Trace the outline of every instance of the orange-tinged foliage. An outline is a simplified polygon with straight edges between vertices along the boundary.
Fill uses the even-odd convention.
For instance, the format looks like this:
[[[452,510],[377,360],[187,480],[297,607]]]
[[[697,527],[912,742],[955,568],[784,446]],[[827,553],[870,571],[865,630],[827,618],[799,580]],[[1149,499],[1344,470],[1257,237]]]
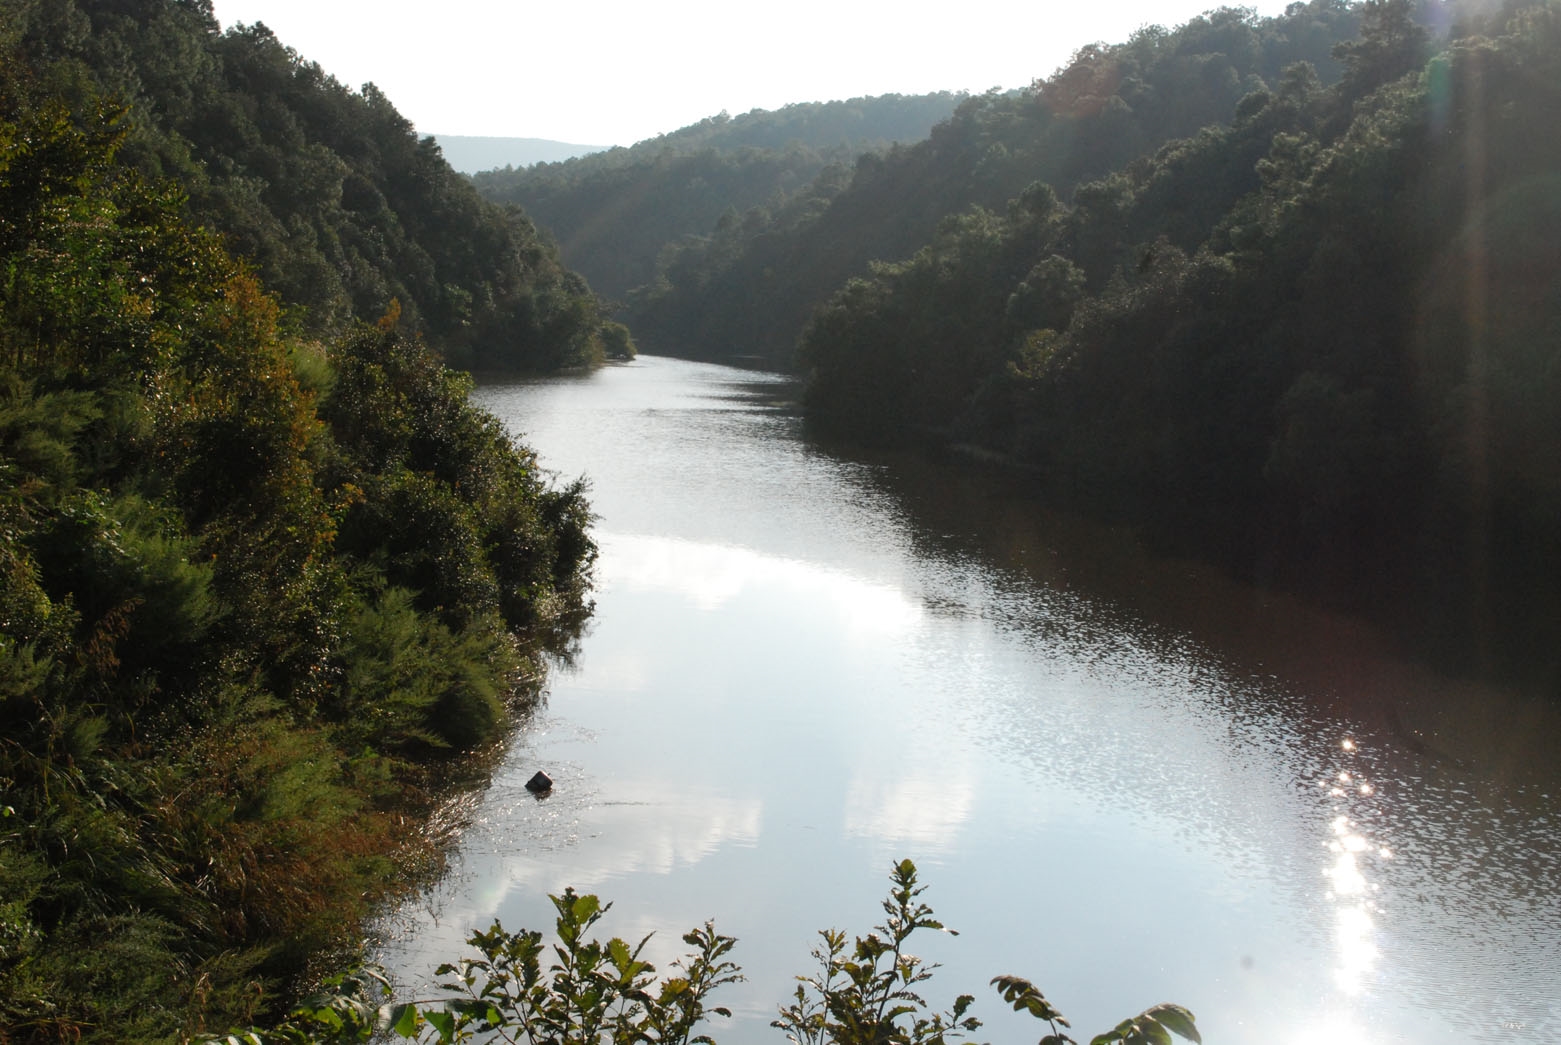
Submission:
[[[77,119],[59,105],[29,106],[0,74],[0,771],[8,821],[0,838],[0,1039],[41,1040],[57,1034],[100,1040],[149,1040],[176,1026],[222,1025],[252,1012],[258,998],[274,1005],[314,951],[343,941],[376,898],[399,887],[408,864],[427,865],[413,822],[432,806],[431,759],[493,739],[515,680],[516,641],[500,618],[498,589],[513,579],[476,532],[422,534],[430,558],[456,557],[470,568],[460,579],[485,596],[456,623],[438,621],[398,588],[378,619],[415,639],[405,646],[352,640],[385,593],[385,549],[360,533],[353,549],[339,546],[337,524],[402,482],[413,446],[442,445],[452,474],[417,478],[429,504],[465,525],[476,510],[454,491],[468,454],[486,497],[538,503],[546,496],[496,426],[468,406],[465,381],[445,371],[422,345],[389,333],[408,365],[401,393],[367,420],[339,401],[331,418],[343,430],[384,425],[408,440],[371,462],[344,448],[318,409],[341,357],[288,344],[279,300],[211,234],[185,219],[182,195],[116,165],[111,110]],[[413,678],[426,683],[400,696],[362,684],[347,700],[343,678]],[[560,564],[556,550],[536,567],[575,593],[582,561]],[[532,545],[557,548],[534,508]],[[502,594],[508,600],[559,598],[551,591]],[[396,715],[373,714],[394,698]],[[589,541],[572,534],[577,558]]]

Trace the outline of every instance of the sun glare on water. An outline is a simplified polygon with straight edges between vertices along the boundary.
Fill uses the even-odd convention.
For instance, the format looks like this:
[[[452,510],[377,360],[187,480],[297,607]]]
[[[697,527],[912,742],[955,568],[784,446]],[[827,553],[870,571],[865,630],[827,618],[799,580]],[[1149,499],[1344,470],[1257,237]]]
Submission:
[[[1349,1016],[1342,1014],[1332,1014],[1317,1021],[1308,1024],[1291,1037],[1284,1039],[1285,1045],[1376,1045],[1375,1039]]]

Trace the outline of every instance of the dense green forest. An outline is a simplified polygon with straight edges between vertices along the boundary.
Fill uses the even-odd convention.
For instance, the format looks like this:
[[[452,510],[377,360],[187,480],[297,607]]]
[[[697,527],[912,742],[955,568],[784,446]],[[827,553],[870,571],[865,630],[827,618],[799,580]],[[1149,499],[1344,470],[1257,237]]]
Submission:
[[[664,250],[656,278],[633,294],[626,315],[639,340],[653,351],[715,359],[758,355],[774,365],[790,366],[798,337],[810,314],[850,277],[867,275],[870,262],[906,258],[932,240],[941,221],[976,206],[1001,212],[1036,182],[1046,185],[1066,200],[1080,184],[1106,176],[1169,141],[1229,120],[1243,97],[1280,81],[1286,67],[1308,61],[1325,82],[1337,75],[1332,46],[1355,35],[1359,12],[1341,0],[1315,0],[1275,18],[1258,18],[1248,9],[1220,8],[1173,30],[1147,26],[1122,45],[1086,45],[1064,67],[1026,91],[968,98],[923,141],[860,157],[850,168],[829,171],[785,206],[748,210]]]
[[[974,207],[941,222],[929,244],[844,285],[812,318],[800,345],[810,413],[821,422],[873,439],[915,431],[992,450],[1049,478],[1060,497],[1136,524],[1164,545],[1214,558],[1261,582],[1302,591],[1370,614],[1449,666],[1495,673],[1554,690],[1561,681],[1561,365],[1561,135],[1561,5],[1523,2],[1488,11],[1437,5],[1446,30],[1435,38],[1409,0],[1368,0],[1358,8],[1361,34],[1332,48],[1341,75],[1331,87],[1306,63],[1250,87],[1226,119],[1073,187],[1068,201],[1038,182],[997,210]],[[1041,84],[1034,101],[1043,105],[1067,76]]]
[[[473,181],[486,198],[520,205],[559,242],[564,259],[604,295],[619,300],[656,277],[658,258],[688,238],[697,238],[739,212],[780,209],[797,194],[817,195],[815,184],[827,169],[831,182],[861,154],[924,138],[933,126],[952,113],[961,96],[943,93],[923,96],[889,96],[790,105],[776,111],[757,110],[731,118],[725,113],[639,144],[556,163],[481,173]]]
[[[117,98],[129,107],[121,160],[149,177],[171,179],[183,188],[192,220],[221,232],[229,250],[249,260],[266,286],[282,297],[290,326],[313,336],[330,336],[356,320],[373,320],[396,298],[406,330],[425,335],[453,364],[470,369],[546,369],[594,363],[626,345],[625,333],[605,318],[583,278],[563,268],[555,249],[519,210],[486,202],[444,161],[433,138],[421,138],[372,83],[354,92],[290,49],[261,24],[220,32],[207,0],[0,0],[0,24],[8,52],[30,67],[68,104],[79,109],[98,96]]]
[[[382,97],[344,92],[257,29],[216,36],[204,4],[5,2],[0,26],[0,1041],[173,1041],[275,1012],[316,957],[344,944],[377,901],[437,861],[437,841],[423,831],[430,812],[502,737],[537,676],[541,648],[568,642],[583,612],[593,550],[581,485],[553,486],[495,419],[468,405],[469,379],[446,368],[422,338],[455,334],[444,308],[460,286],[493,290],[472,323],[526,328],[528,362],[580,360],[580,326],[514,307],[518,295],[542,302],[555,275],[563,314],[595,322],[593,309],[519,218],[483,204],[415,141]],[[300,113],[317,104],[340,118],[339,134],[379,150],[377,187],[302,133]],[[397,269],[421,252],[418,236],[451,223],[495,238],[480,254]],[[183,120],[248,152],[224,158],[169,128]],[[374,265],[333,267],[333,249],[353,254],[353,235],[377,242]],[[301,301],[265,284],[273,270]]]

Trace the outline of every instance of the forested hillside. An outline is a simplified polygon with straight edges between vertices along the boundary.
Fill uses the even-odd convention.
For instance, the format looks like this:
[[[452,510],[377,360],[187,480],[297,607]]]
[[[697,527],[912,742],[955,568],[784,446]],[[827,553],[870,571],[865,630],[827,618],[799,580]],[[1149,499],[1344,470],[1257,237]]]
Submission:
[[[80,108],[93,95],[116,98],[130,106],[122,160],[148,176],[171,179],[186,191],[192,218],[222,233],[230,250],[252,262],[265,285],[282,296],[289,324],[315,336],[340,332],[353,319],[374,319],[396,298],[406,329],[421,333],[462,367],[548,369],[600,360],[603,318],[584,280],[567,270],[522,212],[485,202],[372,84],[354,92],[290,49],[261,24],[219,32],[208,0],[0,0],[0,28],[10,49],[69,104]]]
[[[1355,35],[1358,12],[1341,0],[1314,0],[1277,18],[1257,18],[1249,9],[1218,9],[1173,30],[1147,26],[1125,44],[1084,46],[1067,66],[1025,92],[969,98],[924,141],[861,158],[846,172],[831,172],[790,207],[734,215],[700,240],[687,240],[664,255],[655,280],[633,296],[627,317],[638,338],[655,351],[706,358],[759,355],[776,365],[789,366],[807,316],[849,277],[867,274],[870,261],[905,259],[931,240],[940,221],[976,205],[999,211],[1034,183],[1044,183],[1066,200],[1081,183],[1108,175],[1164,143],[1230,119],[1243,96],[1279,83],[1287,66],[1308,61],[1324,82],[1336,76],[1332,46]]]
[[[960,96],[946,93],[922,96],[893,95],[820,103],[799,103],[774,111],[757,110],[733,118],[723,114],[642,143],[564,162],[480,173],[474,183],[490,199],[519,204],[558,241],[567,263],[584,274],[599,292],[618,301],[654,278],[658,257],[687,237],[705,235],[721,220],[755,208],[779,209],[832,166],[849,165],[863,152],[880,151],[892,143],[918,141],[957,106]]]
[[[1361,35],[1334,48],[1342,76],[1330,87],[1305,63],[1250,87],[1226,119],[1060,193],[1038,182],[997,210],[974,208],[943,222],[928,246],[848,283],[814,316],[800,345],[811,415],[861,436],[901,438],[908,429],[984,446],[1043,474],[1076,503],[1141,525],[1160,542],[1221,560],[1260,581],[1300,590],[1370,613],[1443,662],[1557,688],[1561,668],[1561,174],[1561,4],[1516,2],[1498,10],[1437,6],[1448,27],[1439,40],[1407,0],[1369,0],[1360,6]],[[1040,105],[1073,75],[1045,83],[1032,101]]]
[[[265,196],[301,183],[203,167],[143,106],[177,106],[179,77],[213,67],[225,47],[284,59],[273,72],[320,82],[264,34],[202,35],[208,12],[198,4],[136,5],[121,27],[97,4],[101,32],[71,37],[75,48],[113,53],[124,78],[117,93],[70,54],[48,56],[46,27],[82,27],[80,4],[6,2],[0,28],[0,1041],[179,1041],[278,1011],[311,960],[346,944],[372,905],[438,856],[425,818],[474,764],[468,753],[497,743],[536,673],[541,644],[567,642],[580,616],[593,553],[582,489],[552,487],[496,420],[467,404],[468,379],[447,370],[417,336],[387,283],[378,318],[327,343],[305,336],[323,317],[287,311],[255,272],[309,262],[325,231],[379,228],[292,220],[256,254],[297,246],[287,258],[235,259],[242,221],[221,235],[201,223],[220,204],[245,200],[275,218]],[[255,133],[252,154],[352,182],[346,167],[302,138],[275,150]],[[183,102],[292,125],[273,95],[214,89]],[[321,91],[358,115],[391,120],[384,147],[399,148],[392,109],[331,87]],[[379,211],[386,245],[417,216]],[[548,342],[538,330],[541,354],[567,359],[574,349]]]

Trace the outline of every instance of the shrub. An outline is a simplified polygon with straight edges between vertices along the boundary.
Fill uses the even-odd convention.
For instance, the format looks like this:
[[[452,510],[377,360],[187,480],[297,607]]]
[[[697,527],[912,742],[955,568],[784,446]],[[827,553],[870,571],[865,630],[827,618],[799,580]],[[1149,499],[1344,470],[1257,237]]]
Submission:
[[[206,1045],[258,1045],[366,1041],[378,1033],[442,1043],[480,1039],[533,1045],[714,1045],[714,1038],[698,1029],[709,1014],[730,1015],[729,1010],[705,1004],[713,990],[744,978],[729,957],[736,939],[718,934],[710,922],[682,937],[695,950],[674,964],[675,974],[657,983],[653,966],[639,958],[650,937],[633,946],[616,937],[602,943],[585,935],[612,906],[570,890],[550,898],[557,913],[550,963],[540,931],[506,932],[498,922],[467,939],[479,955],[439,967],[445,997],[431,1001],[393,1003],[388,978],[376,968],[359,968],[332,978],[323,992],[296,1009],[286,1023],[272,1031],[240,1030]],[[923,902],[914,863],[907,859],[893,866],[885,921],[849,947],[841,930],[822,930],[823,947],[814,952],[822,970],[799,979],[794,1002],[781,1008],[774,1025],[796,1045],[945,1045],[982,1026],[968,1014],[974,996],[961,994],[947,1012],[931,1012],[917,990],[936,969],[907,952],[904,944],[919,930],[947,931]],[[1088,1045],[1171,1045],[1175,1034],[1201,1044],[1192,1014],[1180,1006],[1162,1003],[1093,1038]],[[1068,1022],[1027,979],[1000,975],[991,982],[1006,1003],[1048,1022],[1051,1031],[1039,1045],[1078,1045],[1064,1031]]]

